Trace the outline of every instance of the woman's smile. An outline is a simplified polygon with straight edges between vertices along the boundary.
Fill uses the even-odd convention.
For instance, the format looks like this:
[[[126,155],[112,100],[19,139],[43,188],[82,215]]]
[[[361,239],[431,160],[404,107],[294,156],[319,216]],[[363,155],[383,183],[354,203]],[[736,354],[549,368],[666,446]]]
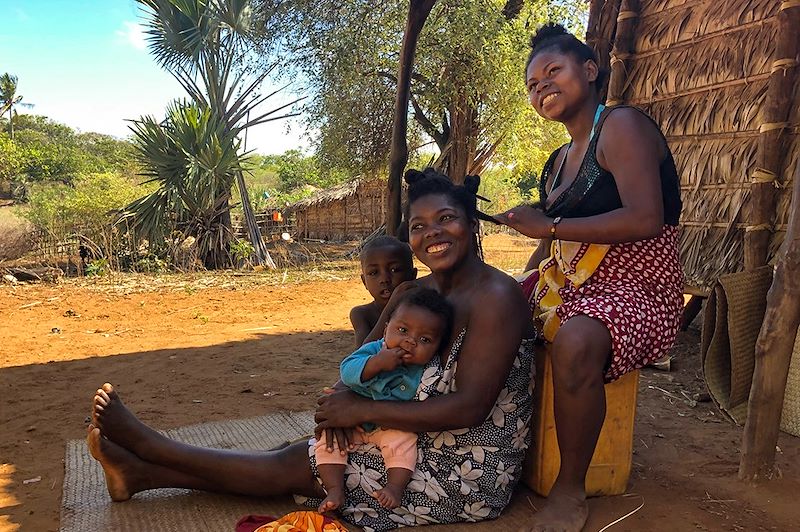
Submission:
[[[436,243],[431,245],[426,248],[426,252],[430,254],[437,254],[443,252],[451,247],[452,244],[448,242],[444,242],[442,243]]]
[[[556,92],[552,92],[542,97],[540,101],[540,105],[542,108],[546,108],[553,100],[557,98],[560,93]]]

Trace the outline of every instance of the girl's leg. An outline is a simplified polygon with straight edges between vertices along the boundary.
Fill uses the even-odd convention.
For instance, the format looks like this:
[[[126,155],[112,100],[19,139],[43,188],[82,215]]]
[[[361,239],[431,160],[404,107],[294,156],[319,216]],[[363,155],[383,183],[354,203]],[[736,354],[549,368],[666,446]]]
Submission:
[[[180,487],[259,496],[268,496],[296,493],[311,496],[325,496],[323,491],[311,472],[307,442],[300,442],[278,450],[258,452],[196,447],[169,439],[143,424],[127,409],[109,384],[105,384],[95,395],[93,411],[93,426],[86,439],[94,457],[100,461],[104,468],[112,497],[124,499],[136,492],[157,487]]]
[[[603,372],[612,348],[610,333],[602,322],[586,316],[577,316],[564,323],[559,330],[552,347],[552,355],[554,390],[554,413],[561,459],[560,473],[548,497],[547,505],[534,517],[533,530],[563,530],[569,532],[580,532],[588,516],[585,489],[585,478],[605,416],[605,396]]]

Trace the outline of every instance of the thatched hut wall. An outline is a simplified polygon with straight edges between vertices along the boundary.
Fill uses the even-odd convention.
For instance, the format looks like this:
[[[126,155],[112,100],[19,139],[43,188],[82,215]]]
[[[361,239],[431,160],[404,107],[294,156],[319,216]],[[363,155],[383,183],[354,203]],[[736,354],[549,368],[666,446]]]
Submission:
[[[616,59],[624,61],[624,88],[620,99],[625,103],[640,107],[660,124],[672,148],[681,178],[681,189],[683,201],[681,250],[688,286],[701,292],[707,290],[721,274],[738,271],[744,268],[744,234],[750,218],[751,179],[756,170],[762,114],[774,59],[779,3],[773,0],[642,0],[638,3],[632,53]],[[786,230],[791,187],[787,185],[800,156],[800,112],[796,103],[785,138],[786,151],[770,247],[770,256],[774,256]],[[800,102],[799,86],[794,102]]]
[[[309,198],[296,203],[289,208],[295,214],[297,235],[301,238],[341,241],[366,237],[382,225],[385,213],[386,183],[380,180],[358,179],[317,193]]]

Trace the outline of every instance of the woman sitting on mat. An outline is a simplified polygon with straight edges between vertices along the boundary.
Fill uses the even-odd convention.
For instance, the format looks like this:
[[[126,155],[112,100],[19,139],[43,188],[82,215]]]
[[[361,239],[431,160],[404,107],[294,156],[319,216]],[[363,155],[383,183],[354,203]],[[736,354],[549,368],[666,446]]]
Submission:
[[[508,503],[519,476],[528,443],[532,385],[531,372],[533,331],[526,302],[515,280],[484,263],[478,255],[476,205],[477,179],[470,179],[467,186],[454,186],[447,177],[429,171],[408,173],[409,191],[408,215],[410,244],[415,255],[433,273],[413,283],[442,293],[454,308],[453,332],[441,356],[434,357],[426,366],[414,401],[373,401],[341,388],[322,398],[316,414],[319,430],[346,447],[353,429],[367,421],[398,430],[418,432],[418,463],[398,508],[385,510],[371,494],[387,480],[381,455],[362,448],[350,453],[345,481],[347,492],[341,510],[346,520],[379,532],[401,526],[495,519]],[[296,443],[280,450],[257,452],[201,448],[174,441],[144,425],[123,404],[109,384],[96,393],[87,441],[92,455],[102,463],[111,497],[124,501],[139,491],[163,487],[178,487],[263,496],[298,493],[310,498],[309,504],[316,509],[325,495],[314,458],[314,440]],[[368,341],[380,338],[385,320],[380,320]],[[399,298],[402,286],[394,291],[392,299]],[[391,299],[384,312],[391,312]]]
[[[545,507],[534,516],[533,530],[580,531],[589,515],[585,499],[585,478],[605,415],[604,382],[610,382],[663,356],[675,341],[682,309],[682,272],[678,254],[678,220],[681,207],[678,175],[664,136],[651,118],[631,107],[604,108],[599,100],[600,74],[593,50],[559,26],[548,24],[532,38],[532,50],[526,65],[526,81],[531,104],[541,116],[564,124],[573,140],[552,154],[542,173],[539,206],[519,206],[495,218],[540,242],[526,269],[537,269],[524,283],[547,341],[552,342],[555,418],[562,465]]]

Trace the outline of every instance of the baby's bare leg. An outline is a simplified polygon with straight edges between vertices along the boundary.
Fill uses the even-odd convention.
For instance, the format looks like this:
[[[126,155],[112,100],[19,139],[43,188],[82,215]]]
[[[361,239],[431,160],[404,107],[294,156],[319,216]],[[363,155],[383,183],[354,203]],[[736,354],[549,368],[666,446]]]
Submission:
[[[344,477],[346,465],[336,464],[318,464],[318,471],[327,495],[318,508],[318,512],[322,513],[338,509],[344,504],[345,496],[345,484]]]
[[[373,495],[380,503],[382,507],[389,509],[400,506],[403,494],[411,478],[413,472],[408,469],[397,467],[387,468],[387,483],[385,487],[373,493]]]

